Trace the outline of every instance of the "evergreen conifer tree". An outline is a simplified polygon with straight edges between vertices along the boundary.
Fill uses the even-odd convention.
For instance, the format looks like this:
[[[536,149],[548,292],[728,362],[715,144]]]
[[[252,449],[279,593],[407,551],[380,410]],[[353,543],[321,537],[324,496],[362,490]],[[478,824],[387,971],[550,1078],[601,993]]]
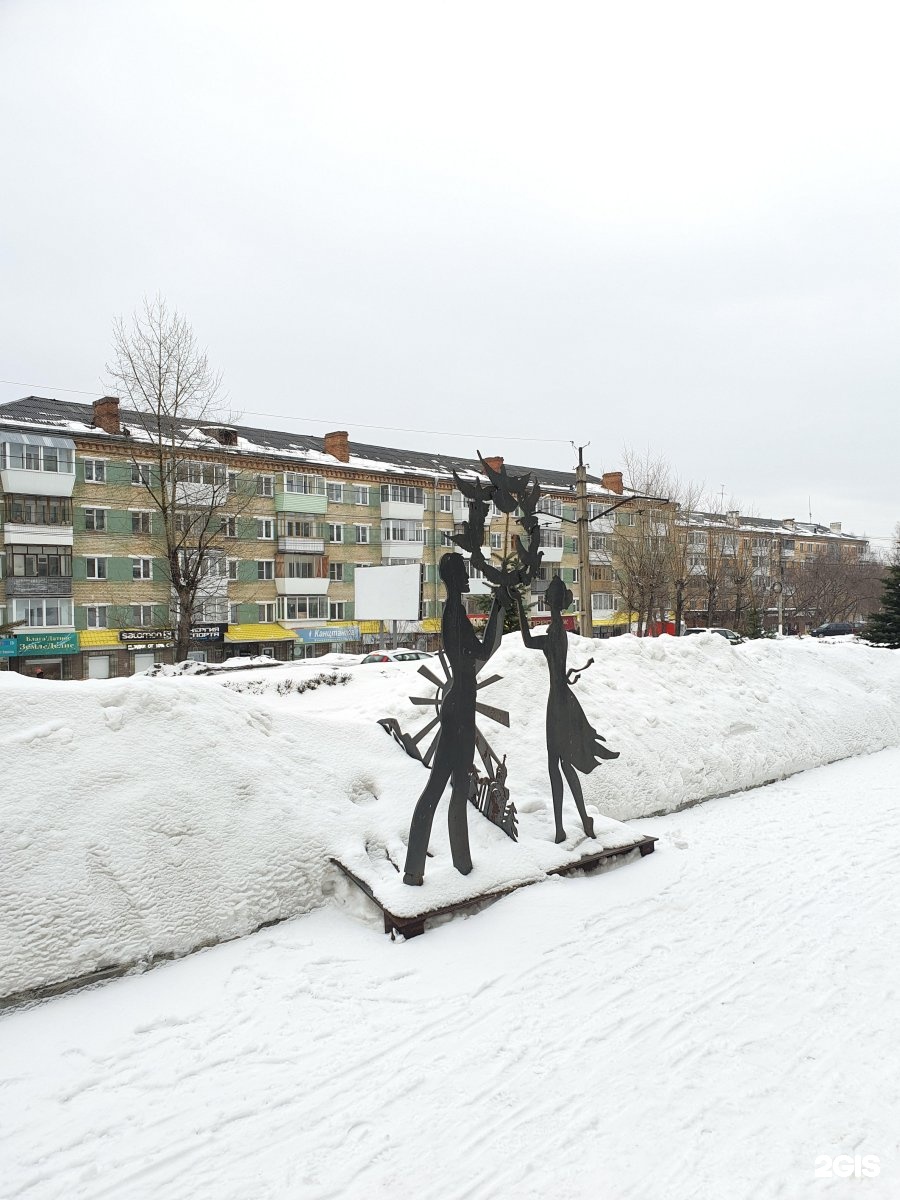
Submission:
[[[896,563],[887,569],[883,583],[883,592],[881,602],[881,611],[871,616],[866,627],[864,636],[873,643],[893,648],[900,648],[900,563]]]

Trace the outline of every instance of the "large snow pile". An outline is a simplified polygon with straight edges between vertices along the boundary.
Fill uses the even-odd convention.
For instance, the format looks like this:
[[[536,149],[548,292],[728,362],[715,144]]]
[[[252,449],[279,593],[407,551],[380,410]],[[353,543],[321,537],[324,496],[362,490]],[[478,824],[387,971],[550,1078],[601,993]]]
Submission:
[[[435,692],[410,662],[340,668],[346,683],[284,690],[283,679],[314,680],[321,670],[300,662],[288,668],[223,678],[136,678],[68,684],[0,675],[2,774],[0,797],[0,997],[233,937],[322,904],[334,880],[328,856],[377,839],[399,838],[424,781],[424,770],[387,737],[376,720],[393,715],[405,731],[416,732],[434,713],[408,699]],[[691,639],[618,639],[604,644],[570,638],[570,666],[596,659],[575,688],[585,712],[620,756],[584,779],[586,802],[619,821],[672,810],[707,797],[752,786],[827,762],[900,743],[900,655],[884,650],[793,641],[733,646],[711,634]],[[510,710],[510,728],[481,721],[496,751],[507,756],[510,788],[527,837],[552,839],[544,744],[545,663],[510,635],[485,672],[504,676],[481,692],[485,703]],[[566,827],[577,827],[574,806],[566,799]],[[445,823],[446,800],[435,818],[436,838]]]

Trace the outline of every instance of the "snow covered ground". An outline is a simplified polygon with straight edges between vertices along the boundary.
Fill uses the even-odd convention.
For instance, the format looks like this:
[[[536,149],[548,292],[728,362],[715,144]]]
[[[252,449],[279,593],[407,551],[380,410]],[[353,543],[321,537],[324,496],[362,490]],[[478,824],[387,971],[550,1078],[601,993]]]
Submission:
[[[894,1200],[900,1193],[900,974],[896,932],[900,922],[900,749],[890,749],[795,776],[778,784],[638,824],[661,839],[656,853],[638,863],[593,878],[560,880],[523,890],[469,919],[455,919],[410,942],[391,942],[377,928],[334,906],[161,967],[0,1017],[0,1195],[6,1200],[310,1200],[410,1196],[428,1200],[523,1200],[552,1197],[603,1200],[793,1200],[813,1196]],[[862,1164],[877,1156],[877,1176],[841,1178]]]
[[[197,678],[135,678],[67,684],[0,675],[0,755],[9,768],[0,774],[0,998],[104,969],[178,955],[323,906],[335,884],[329,855],[368,856],[387,871],[402,857],[409,816],[426,774],[378,727],[377,717],[395,717],[407,732],[422,726],[434,713],[408,698],[435,693],[413,663],[338,666],[335,686],[301,689],[321,672],[320,662]],[[839,759],[900,744],[900,654],[856,645],[822,645],[808,639],[731,646],[716,634],[685,639],[626,637],[602,644],[571,637],[570,665],[596,658],[575,689],[586,713],[620,756],[585,778],[585,802],[605,817],[621,821],[667,811]],[[497,752],[507,757],[509,785],[520,815],[518,847],[472,812],[474,882],[488,890],[541,861],[553,837],[544,748],[545,662],[510,635],[487,669],[503,678],[482,691],[484,701],[510,711],[510,728],[483,722]],[[422,901],[441,883],[437,858],[427,869]],[[434,848],[439,853],[446,830],[446,801],[435,820]],[[574,807],[569,800],[564,814],[575,853],[578,834]]]

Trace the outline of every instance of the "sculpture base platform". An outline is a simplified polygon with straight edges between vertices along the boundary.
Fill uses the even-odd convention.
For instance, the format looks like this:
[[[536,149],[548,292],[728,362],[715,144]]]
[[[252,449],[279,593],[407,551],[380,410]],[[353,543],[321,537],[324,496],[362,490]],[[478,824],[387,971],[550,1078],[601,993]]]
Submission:
[[[402,883],[401,868],[388,854],[378,862],[388,861],[394,878],[379,869],[374,869],[370,860],[354,855],[352,862],[334,856],[330,861],[382,911],[385,932],[393,936],[401,933],[406,939],[424,934],[428,922],[440,917],[477,908],[527,886],[544,881],[552,876],[594,872],[620,859],[643,857],[653,852],[657,838],[641,835],[624,839],[619,835],[614,845],[604,845],[602,840],[584,838],[574,851],[566,851],[564,847],[548,849],[544,857],[547,861],[539,866],[532,864],[505,881],[495,878],[485,887],[486,880],[479,881],[476,871],[465,877],[454,872],[450,878],[452,897],[440,883],[429,889],[428,873],[432,865],[426,866],[426,879],[423,887],[410,887]]]

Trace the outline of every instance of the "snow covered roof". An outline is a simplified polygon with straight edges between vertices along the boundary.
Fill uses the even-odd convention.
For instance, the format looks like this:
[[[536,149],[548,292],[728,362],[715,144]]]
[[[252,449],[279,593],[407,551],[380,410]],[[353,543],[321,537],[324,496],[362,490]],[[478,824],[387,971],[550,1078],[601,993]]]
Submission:
[[[349,441],[350,460],[345,463],[324,451],[324,437],[239,425],[229,423],[229,428],[237,432],[237,442],[232,448],[244,454],[281,457],[308,468],[338,467],[343,470],[419,476],[430,481],[436,478],[449,481],[453,472],[480,474],[479,460],[427,451],[408,450]],[[137,415],[125,409],[120,410],[120,420],[128,435],[110,434],[93,424],[93,410],[90,404],[44,397],[31,396],[0,404],[0,427],[8,424],[37,426],[45,429],[64,430],[71,435],[135,441],[149,440]],[[574,493],[575,473],[507,463],[508,472],[517,475],[533,473],[545,489]],[[211,450],[222,448],[215,438],[198,430],[190,430],[190,439],[201,449],[207,447]],[[591,495],[614,496],[599,477],[588,475],[588,490]],[[626,487],[623,494],[627,497],[636,493]]]
[[[798,521],[792,518],[782,519],[773,519],[754,516],[744,516],[738,513],[713,513],[696,511],[680,517],[680,524],[695,529],[712,528],[744,534],[757,532],[765,535],[796,539],[811,538],[833,538],[840,541],[850,540],[864,543],[868,540],[864,536],[842,531],[839,521],[833,527],[811,522]]]

